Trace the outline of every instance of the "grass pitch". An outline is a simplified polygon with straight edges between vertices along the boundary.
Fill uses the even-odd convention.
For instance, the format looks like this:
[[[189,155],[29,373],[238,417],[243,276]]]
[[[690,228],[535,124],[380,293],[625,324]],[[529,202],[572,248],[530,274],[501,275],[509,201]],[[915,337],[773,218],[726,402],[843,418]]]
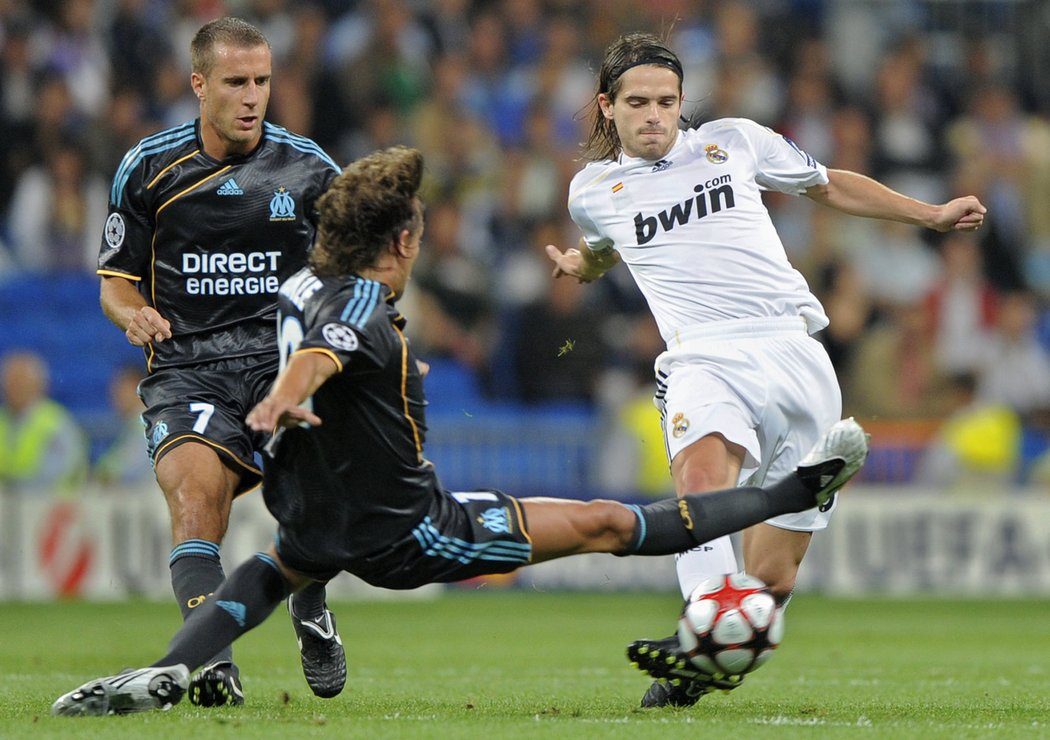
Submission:
[[[94,677],[149,663],[161,654],[179,619],[174,604],[0,604],[0,738],[62,737],[315,738],[655,738],[710,736],[754,738],[1017,738],[1050,737],[1050,622],[1047,601],[835,600],[801,594],[789,608],[785,641],[771,661],[732,693],[714,693],[689,710],[639,710],[638,701],[649,682],[623,658],[623,647],[635,637],[669,634],[679,602],[674,594],[573,594],[453,590],[436,601],[345,603],[335,605],[349,660],[348,690],[332,701],[314,698],[302,678],[292,629],[282,609],[235,646],[248,702],[244,707],[201,710],[184,702],[166,713],[100,718],[51,718],[48,710],[55,697]]]

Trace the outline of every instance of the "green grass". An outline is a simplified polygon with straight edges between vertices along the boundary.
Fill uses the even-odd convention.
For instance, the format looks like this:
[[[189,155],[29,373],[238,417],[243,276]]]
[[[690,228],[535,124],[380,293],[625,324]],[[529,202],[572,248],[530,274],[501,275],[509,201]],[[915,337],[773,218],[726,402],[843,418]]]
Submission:
[[[174,604],[0,604],[0,738],[102,737],[269,738],[352,737],[443,738],[595,738],[744,737],[983,738],[1050,737],[1050,624],[1047,601],[833,600],[802,594],[789,609],[785,641],[772,660],[736,691],[708,696],[690,710],[640,710],[635,707],[648,682],[623,657],[623,647],[633,638],[668,633],[678,604],[674,595],[453,591],[436,601],[336,604],[350,665],[348,689],[334,701],[313,698],[301,676],[293,633],[282,611],[236,645],[248,701],[244,708],[201,710],[184,703],[167,713],[105,718],[50,718],[49,707],[56,696],[93,677],[150,662],[160,655],[178,621]]]

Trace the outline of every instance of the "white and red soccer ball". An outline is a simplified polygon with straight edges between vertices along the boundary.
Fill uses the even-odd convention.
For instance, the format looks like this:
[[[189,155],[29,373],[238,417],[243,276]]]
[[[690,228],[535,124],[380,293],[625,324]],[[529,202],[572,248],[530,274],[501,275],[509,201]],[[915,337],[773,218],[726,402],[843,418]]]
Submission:
[[[760,580],[744,573],[708,578],[696,587],[685,602],[678,626],[678,637],[681,648],[696,668],[715,677],[740,675],[755,670],[769,659],[782,638],[784,627],[783,616],[767,586]]]

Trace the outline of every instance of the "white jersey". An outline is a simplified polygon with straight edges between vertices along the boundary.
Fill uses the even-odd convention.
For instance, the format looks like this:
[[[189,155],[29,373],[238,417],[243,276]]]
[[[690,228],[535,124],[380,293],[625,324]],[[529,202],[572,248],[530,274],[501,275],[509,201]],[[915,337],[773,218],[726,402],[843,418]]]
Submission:
[[[798,195],[811,186],[828,183],[827,169],[781,135],[749,120],[736,118],[711,121],[694,130],[681,131],[669,153],[657,162],[622,155],[616,160],[591,163],[574,177],[569,187],[569,211],[592,250],[618,249],[643,294],[668,345],[694,328],[728,320],[795,316],[804,318],[810,334],[828,325],[827,315],[800,273],[791,266],[759,193],[767,189]]]

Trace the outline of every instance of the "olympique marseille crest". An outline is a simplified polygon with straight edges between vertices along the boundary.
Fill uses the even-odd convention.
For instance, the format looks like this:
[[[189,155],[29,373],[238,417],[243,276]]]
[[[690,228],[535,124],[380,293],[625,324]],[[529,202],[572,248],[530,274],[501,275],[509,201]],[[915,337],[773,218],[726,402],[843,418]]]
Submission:
[[[270,221],[288,221],[295,220],[295,201],[287,189],[282,186],[275,191],[269,205],[270,209]]]

